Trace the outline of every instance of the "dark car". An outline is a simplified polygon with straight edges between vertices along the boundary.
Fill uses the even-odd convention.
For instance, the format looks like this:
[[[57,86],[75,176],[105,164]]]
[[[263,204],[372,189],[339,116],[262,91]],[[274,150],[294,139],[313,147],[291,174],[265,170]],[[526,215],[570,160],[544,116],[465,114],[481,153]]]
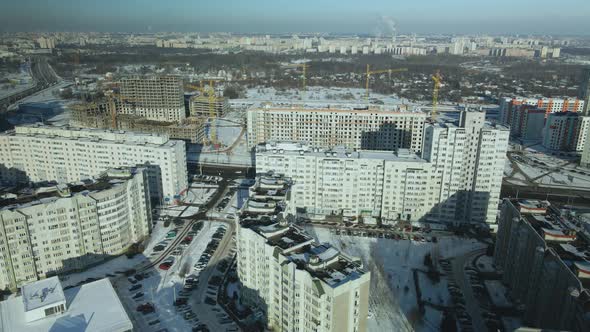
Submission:
[[[137,293],[131,298],[136,299],[143,297],[144,295],[144,293],[143,292],[139,292]]]
[[[137,284],[135,285],[130,287],[129,290],[130,292],[138,290],[142,288],[142,284]]]
[[[148,302],[149,303],[145,303],[138,306],[137,309],[138,312],[142,312],[144,314],[150,313],[155,311],[155,309],[154,305]]]

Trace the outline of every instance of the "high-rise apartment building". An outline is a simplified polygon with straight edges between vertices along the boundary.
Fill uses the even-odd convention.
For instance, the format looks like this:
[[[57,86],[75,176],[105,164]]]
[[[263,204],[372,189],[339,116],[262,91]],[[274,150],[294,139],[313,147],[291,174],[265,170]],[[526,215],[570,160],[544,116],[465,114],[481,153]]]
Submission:
[[[292,224],[293,215],[288,203],[290,180],[281,176],[265,175],[258,178],[255,185],[250,189],[250,197],[244,205],[238,218],[237,247],[238,276],[242,285],[242,298],[252,307],[263,313],[269,328],[275,331],[312,331],[321,332],[334,331],[353,332],[367,330],[367,323],[370,273],[364,270],[360,260],[346,255],[327,243],[319,244],[302,229]]]
[[[510,128],[510,133],[513,137],[525,140],[540,140],[542,137],[543,128],[545,124],[545,118],[546,114],[545,110],[535,108],[527,105],[522,105],[524,106],[518,107],[514,110]]]
[[[257,172],[275,171],[293,179],[295,183],[292,190],[292,204],[297,208],[310,214],[324,215],[341,213],[346,216],[371,216],[394,220],[408,220],[413,221],[426,220],[456,224],[466,222],[480,222],[495,223],[509,133],[507,128],[484,123],[485,114],[478,112],[463,112],[459,125],[448,123],[426,124],[424,147],[421,158],[410,150],[400,149],[396,152],[384,151],[348,150],[342,147],[331,149],[311,148],[302,144],[271,143],[257,148],[256,159]]]
[[[154,167],[150,175],[150,189],[154,197],[171,200],[188,186],[185,142],[170,140],[166,135],[146,134],[131,132],[37,125],[17,126],[14,131],[0,133],[0,181],[10,183],[26,174],[25,180],[35,182],[53,180],[63,183],[95,177],[109,168],[135,165],[148,163]]]
[[[582,116],[581,113],[565,112],[560,113],[553,113],[548,116],[543,131],[542,130],[543,135],[542,146],[548,149],[560,151],[576,151],[580,152],[584,150],[590,126],[590,117]]]
[[[179,77],[173,76],[158,76],[154,77],[133,77],[121,79],[120,84],[120,92],[122,99],[127,101],[121,105],[120,113],[128,114],[152,120],[160,121],[179,122],[183,121],[186,117],[186,113],[184,103],[184,95],[182,81]]]
[[[547,202],[528,200],[513,200],[505,199],[500,207],[499,226],[494,252],[494,264],[502,273],[502,282],[509,286],[509,296],[523,305],[524,311],[524,324],[531,327],[550,330],[563,330],[579,332],[590,330],[590,293],[588,286],[590,280],[589,243],[588,244],[590,224],[582,217],[569,210],[552,206]]]
[[[584,148],[581,154],[581,160],[580,165],[584,167],[590,168],[590,130],[588,130],[587,133]]]
[[[399,148],[409,148],[415,151],[420,151],[422,139],[422,134],[427,115],[421,112],[405,112],[387,110],[383,108],[370,108],[369,110],[347,109],[343,107],[336,109],[329,108],[319,109],[295,107],[291,108],[269,107],[247,110],[247,130],[248,144],[250,148],[264,142],[273,141],[294,141],[305,142],[315,147],[322,148],[330,148],[338,145],[353,149],[384,150],[395,150]]]
[[[424,144],[422,150],[422,157],[432,165],[440,185],[439,202],[435,208],[440,220],[453,223],[454,220],[474,222],[482,222],[495,223],[498,204],[509,137],[508,127],[491,125],[485,122],[485,113],[479,112],[463,111],[461,115],[458,125],[453,123],[439,123],[426,126],[424,136]]]
[[[584,105],[583,114],[586,116],[590,116],[590,68],[586,68],[583,72],[582,79],[582,81],[580,85],[579,94],[579,98],[584,101]]]
[[[513,120],[515,117],[514,113],[520,106],[530,106],[545,110],[546,114],[561,112],[584,112],[585,102],[583,99],[571,98],[539,98],[505,97],[500,99],[500,108],[499,123],[507,125],[512,125]]]
[[[0,269],[0,288],[8,287],[14,289],[26,283],[57,273],[79,270],[87,266],[101,261],[110,256],[123,254],[132,244],[139,242],[149,235],[151,228],[151,210],[147,168],[131,168],[111,169],[102,174],[99,178],[76,183],[34,187],[3,194],[4,198],[0,200]]]

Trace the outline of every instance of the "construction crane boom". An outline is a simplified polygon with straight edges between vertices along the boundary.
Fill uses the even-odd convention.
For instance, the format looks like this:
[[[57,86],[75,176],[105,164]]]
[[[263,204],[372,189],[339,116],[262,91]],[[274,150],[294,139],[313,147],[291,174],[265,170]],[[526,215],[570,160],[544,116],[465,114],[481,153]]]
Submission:
[[[432,121],[435,121],[437,116],[438,97],[439,93],[440,86],[442,81],[442,77],[439,70],[432,77],[433,82],[434,80],[433,96],[432,107],[431,117]]]
[[[365,96],[368,104],[369,100],[369,97],[370,93],[369,89],[370,81],[370,76],[374,74],[389,73],[389,74],[399,72],[403,72],[407,71],[407,68],[386,69],[380,70],[370,70],[370,66],[371,65],[367,64],[366,69],[366,84],[365,89],[366,87],[366,92]]]
[[[299,64],[290,64],[285,66],[288,67],[292,67],[301,68],[302,70],[302,90],[304,94],[306,90],[306,83],[307,69],[308,69],[310,65],[306,63],[303,63]]]

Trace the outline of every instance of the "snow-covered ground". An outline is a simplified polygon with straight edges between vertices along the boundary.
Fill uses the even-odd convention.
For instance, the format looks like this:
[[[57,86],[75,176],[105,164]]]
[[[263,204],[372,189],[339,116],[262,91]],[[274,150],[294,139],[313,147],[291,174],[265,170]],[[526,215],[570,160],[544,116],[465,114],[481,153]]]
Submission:
[[[24,99],[20,101],[18,111],[9,113],[8,121],[14,125],[26,123],[32,123],[44,121],[48,123],[59,125],[68,124],[71,116],[68,106],[76,102],[74,101],[61,99],[58,95],[59,89],[66,87],[72,83],[67,82],[62,82],[52,87],[46,89]]]
[[[425,254],[430,253],[434,259],[454,257],[484,246],[474,240],[455,237],[440,237],[437,243],[375,238],[355,237],[334,234],[325,228],[309,227],[308,231],[315,236],[319,242],[328,242],[348,254],[361,258],[371,274],[371,283],[369,305],[369,331],[410,331],[414,329],[418,331],[438,331],[442,316],[440,312],[426,305],[426,315],[419,314],[412,269],[427,269],[423,264]],[[433,303],[449,303],[449,296],[446,290],[446,282],[442,277],[440,282],[435,285],[428,283],[421,285],[423,300],[431,299]],[[383,294],[392,294],[389,297]]]

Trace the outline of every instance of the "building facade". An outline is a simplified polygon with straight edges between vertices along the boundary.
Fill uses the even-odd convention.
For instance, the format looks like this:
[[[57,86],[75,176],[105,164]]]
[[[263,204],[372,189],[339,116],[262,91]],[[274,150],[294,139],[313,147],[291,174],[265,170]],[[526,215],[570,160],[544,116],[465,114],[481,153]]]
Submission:
[[[214,117],[221,117],[229,112],[230,108],[229,102],[226,97],[217,97],[216,96],[214,100],[210,100],[207,96],[197,95],[190,97],[189,106],[190,116],[199,118],[206,117],[210,117],[212,112]]]
[[[435,212],[441,221],[454,223],[458,221],[495,223],[497,207],[499,203],[503,172],[509,140],[509,131],[507,127],[490,124],[485,122],[485,113],[479,112],[463,111],[458,124],[452,123],[440,123],[429,125],[425,128],[422,157],[431,164],[436,175],[437,185],[440,180],[440,191]]]
[[[540,140],[542,137],[543,130],[545,123],[545,118],[546,114],[545,110],[534,108],[530,106],[523,105],[515,109],[512,115],[513,118],[511,122],[510,131],[511,136],[524,140]]]
[[[123,99],[129,102],[122,103],[120,111],[122,113],[157,121],[180,122],[186,118],[186,113],[184,103],[184,95],[183,84],[181,78],[174,76],[157,76],[153,77],[132,77],[120,79],[120,93]]]
[[[361,261],[346,255],[327,243],[319,244],[303,230],[293,225],[288,201],[290,181],[282,176],[260,176],[250,191],[250,197],[244,205],[238,218],[237,247],[238,276],[242,285],[242,298],[264,315],[267,327],[275,331],[328,332],[326,331],[367,331],[367,323],[370,273],[363,269]]]
[[[569,212],[550,206],[548,202],[525,200],[511,200],[505,199],[501,205],[497,238],[494,251],[494,264],[502,273],[502,282],[509,286],[510,296],[524,305],[524,324],[531,327],[554,330],[564,330],[580,332],[590,330],[590,293],[587,288],[590,280],[590,263],[586,260],[588,248],[588,228],[577,228],[574,223],[579,224]]]
[[[543,130],[543,136],[542,145],[548,149],[560,151],[575,151],[579,152],[583,151],[586,144],[586,139],[588,135],[588,131],[590,126],[590,117],[582,116],[581,113],[565,112],[560,113],[552,113],[547,118],[546,124]]]
[[[150,173],[150,182],[152,196],[170,200],[187,188],[186,148],[183,141],[169,140],[168,136],[130,132],[37,125],[17,126],[14,131],[0,133],[0,164],[5,165],[0,170],[4,183],[14,180],[15,172],[24,173],[29,181],[46,181],[71,182],[94,177],[111,167],[132,166],[149,163],[156,168],[159,174]]]
[[[509,133],[506,127],[494,127],[484,123],[485,113],[467,112],[462,115],[463,124],[430,124],[426,126],[424,147],[421,158],[409,150],[400,149],[395,153],[388,151],[353,151],[340,147],[332,149],[311,148],[302,144],[270,144],[258,146],[256,156],[257,172],[275,171],[293,179],[292,204],[303,212],[320,215],[339,214],[346,216],[368,216],[394,220],[420,221],[424,220],[454,224],[466,222],[486,222],[493,225],[496,221],[495,214],[498,203]]]
[[[15,192],[3,197],[10,197],[0,201],[0,287],[14,289],[26,283],[58,273],[78,270],[101,261],[110,256],[121,255],[133,244],[141,241],[147,237],[151,230],[151,209],[147,170],[143,168],[108,169],[101,177],[91,181],[46,187],[34,187],[29,190]]]
[[[427,115],[421,112],[408,112],[390,111],[378,108],[366,110],[344,109],[331,109],[285,108],[268,107],[257,109],[251,109],[247,111],[247,126],[248,144],[251,149],[258,144],[270,141],[302,141],[319,148],[330,148],[336,146],[343,146],[353,149],[382,150],[395,150],[399,148],[409,148],[415,151],[420,151],[422,139],[422,134]]]
[[[512,97],[504,97],[500,99],[500,108],[499,123],[507,125],[511,125],[514,118],[513,112],[519,107],[525,105],[534,107],[545,110],[546,114],[561,112],[584,112],[585,102],[583,99],[571,98],[534,98]]]

